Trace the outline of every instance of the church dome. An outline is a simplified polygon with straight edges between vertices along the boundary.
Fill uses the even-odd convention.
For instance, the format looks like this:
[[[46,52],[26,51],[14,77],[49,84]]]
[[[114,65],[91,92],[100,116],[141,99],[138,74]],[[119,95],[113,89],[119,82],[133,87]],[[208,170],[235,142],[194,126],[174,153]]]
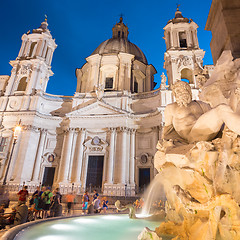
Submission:
[[[172,22],[173,24],[178,23],[189,23],[189,19],[182,16],[182,12],[180,10],[179,12],[179,7],[180,5],[177,6],[177,11],[175,13],[175,18],[172,19],[168,21],[168,23]]]
[[[112,38],[105,41],[99,45],[91,55],[98,54],[102,55],[109,54],[127,53],[134,55],[136,59],[144,63],[144,64],[148,64],[146,58],[144,54],[139,47],[132,43],[128,40],[128,27],[122,22],[122,18],[121,16],[120,21],[120,22],[115,25],[112,30],[113,32],[113,36]]]
[[[108,54],[120,53],[120,52],[124,53],[128,53],[134,55],[136,59],[144,63],[144,64],[148,64],[145,56],[139,47],[132,43],[126,39],[122,38],[112,38],[105,41],[98,46],[92,54],[92,55],[97,54],[103,55]]]

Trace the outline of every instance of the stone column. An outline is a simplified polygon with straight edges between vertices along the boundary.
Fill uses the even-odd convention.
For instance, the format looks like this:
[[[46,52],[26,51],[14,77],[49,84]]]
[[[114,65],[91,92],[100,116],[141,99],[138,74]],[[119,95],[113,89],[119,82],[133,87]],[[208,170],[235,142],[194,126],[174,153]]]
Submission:
[[[11,76],[9,80],[8,79],[8,83],[6,87],[5,96],[10,95],[12,92],[16,77],[17,71],[17,67],[13,67],[11,71]]]
[[[125,127],[123,127],[119,129],[122,131],[122,137],[121,152],[121,156],[119,170],[120,171],[119,174],[119,183],[121,183],[125,184],[126,182],[125,176],[126,170],[126,162],[127,158],[126,160],[127,155],[126,157],[127,141],[127,130],[129,130]]]
[[[47,41],[44,41],[44,46],[42,52],[41,57],[45,58],[45,56],[47,49],[47,44],[48,46]]]
[[[83,128],[79,130],[76,146],[76,153],[75,151],[76,159],[76,163],[74,167],[75,167],[75,175],[73,181],[73,182],[80,183],[81,181],[82,161],[83,163],[83,145],[85,137],[86,131],[87,130]]]
[[[108,161],[107,179],[107,183],[112,184],[113,182],[114,162],[115,146],[115,140],[116,132],[116,128],[110,128],[111,135],[110,140],[109,154]]]
[[[28,56],[29,50],[30,52],[31,41],[27,40],[25,49],[23,53],[23,56]]]
[[[52,53],[52,49],[50,47],[49,50],[47,54],[46,59],[47,64],[49,64],[49,61]]]
[[[194,45],[194,47],[197,48],[199,47],[198,43],[197,30],[195,29],[193,30],[192,30]]]
[[[41,56],[42,48],[43,50],[44,41],[43,40],[39,40],[37,46],[36,52],[36,56]]]
[[[135,184],[135,137],[136,129],[131,129],[130,134],[131,134],[130,137],[130,165],[129,167],[130,169],[129,173],[130,177],[129,175],[130,184]]]
[[[61,157],[61,162],[60,164],[58,176],[59,182],[68,182],[69,166],[70,161],[71,157],[71,153],[72,145],[74,130],[75,129],[71,128],[65,133],[64,138],[62,150]]]
[[[26,38],[25,38],[22,43],[21,49],[20,49],[18,57],[21,57],[22,56],[25,49],[26,44],[27,40]]]
[[[43,148],[45,141],[47,133],[47,130],[46,129],[42,129],[40,133],[40,137],[38,147],[34,169],[32,181],[37,182],[39,181],[39,175],[40,169],[42,158]]]
[[[53,54],[53,50],[51,50],[51,54],[49,60],[49,65],[51,65]]]
[[[33,172],[34,161],[36,156],[38,143],[39,141],[39,133],[37,128],[31,125],[22,125],[21,140],[16,140],[20,143],[19,150],[17,153],[17,157],[16,161],[14,165],[14,170],[13,174],[14,182],[29,181],[31,181]]]
[[[189,30],[187,31],[186,32],[187,46],[187,47],[191,47],[193,45],[191,37],[191,31]]]
[[[174,45],[173,38],[173,32],[171,31],[170,30],[169,35],[170,39],[169,37],[170,48],[175,47]]]
[[[14,149],[10,165],[8,174],[7,178],[7,182],[14,177],[15,177],[14,172],[16,164],[17,166],[18,154],[20,145],[22,138],[22,134],[23,136],[22,130],[20,134],[21,135],[19,135],[15,146]],[[12,151],[13,143],[13,138],[11,142],[11,148],[10,146],[9,152]],[[7,162],[6,160],[6,164],[9,160],[9,158]]]
[[[28,83],[26,93],[28,95],[32,93],[32,90],[33,86],[36,81],[38,73],[39,73],[40,69],[36,68],[38,67],[33,67],[33,71],[32,72],[31,77]]]
[[[158,139],[161,140],[163,136],[162,137],[164,128],[164,124],[162,121],[158,129],[159,130],[159,134]],[[161,111],[161,114],[163,114],[163,111]]]

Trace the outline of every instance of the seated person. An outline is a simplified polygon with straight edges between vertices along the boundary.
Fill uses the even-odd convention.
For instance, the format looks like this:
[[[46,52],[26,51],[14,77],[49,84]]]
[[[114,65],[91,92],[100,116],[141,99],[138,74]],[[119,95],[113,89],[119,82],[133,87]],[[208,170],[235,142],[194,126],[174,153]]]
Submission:
[[[16,209],[14,208],[12,208],[12,212],[10,213],[6,213],[6,214],[4,213],[0,214],[0,230],[3,229],[5,229],[5,226],[8,225],[12,225],[14,222],[15,217],[16,213]]]
[[[101,203],[100,198],[98,195],[97,198],[93,201],[94,211],[96,213],[100,213],[101,209],[101,205],[100,207]]]
[[[26,204],[24,203],[19,203],[17,207],[15,208],[16,212],[14,220],[14,225],[18,225],[24,223],[28,222],[27,221],[28,215],[28,208]]]
[[[108,201],[106,197],[104,197],[102,203],[102,208],[104,212],[105,214],[108,208]]]

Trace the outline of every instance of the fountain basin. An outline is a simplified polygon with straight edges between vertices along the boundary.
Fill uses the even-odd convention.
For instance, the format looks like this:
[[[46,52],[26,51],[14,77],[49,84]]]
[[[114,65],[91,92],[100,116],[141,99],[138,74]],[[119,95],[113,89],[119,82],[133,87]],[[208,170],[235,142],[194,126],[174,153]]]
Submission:
[[[30,224],[25,224],[23,229],[19,229],[19,232],[14,234],[15,236],[12,238],[6,238],[4,239],[25,240],[93,240],[113,240],[131,240],[136,239],[145,227],[147,227],[153,230],[161,223],[158,221],[148,221],[144,219],[129,219],[128,215],[124,214],[108,214],[106,215],[96,215],[65,218],[47,221],[42,221],[35,224],[31,223]],[[164,240],[172,239],[169,237],[163,237]]]

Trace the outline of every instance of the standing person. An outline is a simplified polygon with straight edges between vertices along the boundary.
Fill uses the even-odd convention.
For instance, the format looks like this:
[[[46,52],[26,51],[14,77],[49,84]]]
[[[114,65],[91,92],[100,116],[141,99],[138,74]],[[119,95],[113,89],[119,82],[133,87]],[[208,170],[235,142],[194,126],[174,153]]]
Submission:
[[[27,203],[26,202],[28,196],[28,192],[27,189],[28,187],[27,186],[23,186],[23,189],[19,191],[17,195],[19,195],[19,199],[18,200],[19,204]]]
[[[89,200],[90,200],[89,197],[88,193],[86,190],[85,192],[82,199],[83,204],[83,208],[82,208],[84,215],[87,209]]]
[[[53,201],[51,203],[50,212],[50,216],[52,217],[61,216],[62,212],[61,200],[62,196],[60,193],[60,189],[59,188],[55,188],[57,189],[54,191]]]
[[[43,218],[44,212],[44,210],[43,209],[45,204],[44,201],[41,196],[42,196],[43,192],[47,191],[46,190],[46,187],[44,186],[42,186],[41,189],[38,194],[39,199],[38,208],[40,209],[39,218]]]
[[[41,208],[39,208],[39,195],[37,194],[36,193],[33,197],[34,201],[33,199],[33,209],[35,221],[37,218],[40,218],[40,214]]]
[[[97,192],[97,190],[94,190],[93,200],[94,202],[95,198],[96,200],[99,195]]]
[[[49,187],[47,187],[47,190],[41,195],[41,199],[42,199],[44,203],[43,210],[44,210],[43,214],[43,218],[47,218],[48,216],[47,212],[49,211],[51,204],[51,202],[53,198],[53,194],[50,190],[52,189]]]
[[[29,204],[30,206],[33,205],[34,201],[34,196],[37,194],[38,195],[40,191],[40,187],[38,185],[35,191],[32,195],[31,199],[29,200]]]
[[[105,214],[106,212],[106,211],[108,208],[108,201],[106,197],[104,197],[102,203],[102,208],[104,212]]]
[[[72,192],[66,195],[67,207],[67,214],[71,214],[71,209],[73,212],[72,208],[73,210],[73,206],[75,198],[75,194]]]

